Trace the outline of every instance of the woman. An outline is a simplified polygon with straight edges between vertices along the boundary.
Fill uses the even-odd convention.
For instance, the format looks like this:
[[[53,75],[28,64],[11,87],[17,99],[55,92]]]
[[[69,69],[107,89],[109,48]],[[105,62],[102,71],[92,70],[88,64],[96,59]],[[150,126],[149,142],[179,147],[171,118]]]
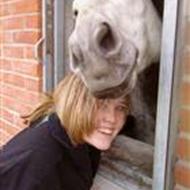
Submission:
[[[55,90],[52,96],[46,96],[41,105],[25,118],[30,127],[26,128],[5,145],[2,150],[0,156],[0,190],[89,190],[92,184],[94,175],[96,173],[100,156],[100,150],[105,150],[109,148],[111,143],[123,126],[127,116],[129,102],[128,97],[122,97],[115,99],[103,99],[99,100],[92,96],[88,90],[77,76],[73,74],[70,74],[63,79]]]

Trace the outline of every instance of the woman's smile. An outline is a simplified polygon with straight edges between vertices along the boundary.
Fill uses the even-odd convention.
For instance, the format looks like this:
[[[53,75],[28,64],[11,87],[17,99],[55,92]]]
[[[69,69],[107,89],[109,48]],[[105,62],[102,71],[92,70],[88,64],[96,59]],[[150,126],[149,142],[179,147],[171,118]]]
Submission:
[[[106,135],[112,135],[113,134],[113,130],[108,128],[101,128],[97,130],[99,131],[97,132],[99,132]]]
[[[114,127],[110,126],[106,126],[102,125],[100,127],[96,128],[97,131],[104,134],[108,135],[112,135],[114,131]]]
[[[112,142],[123,126],[125,122],[127,113],[125,108],[123,108],[123,98],[119,98],[115,99],[109,99],[100,103],[97,108],[94,115],[94,128],[90,134],[85,136],[84,138],[86,142],[92,145],[101,150],[105,150],[109,148],[110,147]]]

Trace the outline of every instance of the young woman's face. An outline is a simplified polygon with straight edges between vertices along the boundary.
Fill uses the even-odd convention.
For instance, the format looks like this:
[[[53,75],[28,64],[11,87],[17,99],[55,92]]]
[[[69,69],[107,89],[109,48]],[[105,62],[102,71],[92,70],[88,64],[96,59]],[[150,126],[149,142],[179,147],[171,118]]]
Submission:
[[[94,122],[93,120],[94,127],[92,132],[88,135],[84,137],[85,141],[91,145],[101,150],[105,150],[109,148],[113,140],[119,132],[123,126],[125,122],[127,113],[126,109],[127,111],[126,105],[123,98],[120,98],[116,99],[109,99],[102,101],[100,100],[98,103],[98,107],[94,114]]]

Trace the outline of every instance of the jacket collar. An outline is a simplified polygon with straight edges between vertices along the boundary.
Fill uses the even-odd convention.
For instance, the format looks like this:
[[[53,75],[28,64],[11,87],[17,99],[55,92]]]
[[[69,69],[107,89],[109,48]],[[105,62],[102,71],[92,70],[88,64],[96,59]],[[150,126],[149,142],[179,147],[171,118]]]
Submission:
[[[85,144],[80,145],[76,146],[76,147],[72,145],[71,141],[60,121],[57,115],[57,114],[54,113],[50,115],[47,122],[48,122],[48,127],[51,134],[56,140],[69,150],[69,153],[73,161],[73,163],[76,167],[78,171],[84,180],[88,183],[92,183],[93,169],[92,161],[89,154],[89,145]],[[97,152],[98,156],[100,154],[100,150]]]
[[[72,149],[73,147],[73,146],[70,139],[61,123],[56,113],[52,113],[54,114],[49,115],[48,119],[47,123],[48,121],[48,128],[50,132],[51,135],[60,143],[67,148]]]

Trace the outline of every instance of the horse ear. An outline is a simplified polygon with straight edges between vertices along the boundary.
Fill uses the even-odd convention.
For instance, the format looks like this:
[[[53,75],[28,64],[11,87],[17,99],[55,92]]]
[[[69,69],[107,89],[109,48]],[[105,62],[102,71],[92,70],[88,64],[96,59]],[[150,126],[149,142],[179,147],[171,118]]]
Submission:
[[[159,15],[162,20],[163,17],[164,3],[164,0],[152,0],[153,3],[158,12]]]

